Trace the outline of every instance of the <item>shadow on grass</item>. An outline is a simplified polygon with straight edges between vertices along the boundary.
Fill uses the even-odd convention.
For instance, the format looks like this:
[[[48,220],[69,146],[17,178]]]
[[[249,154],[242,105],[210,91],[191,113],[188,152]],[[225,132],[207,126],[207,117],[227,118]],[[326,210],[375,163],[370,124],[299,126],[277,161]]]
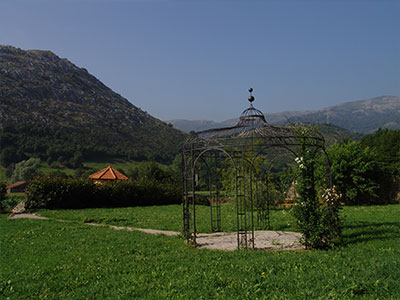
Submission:
[[[344,228],[344,235],[343,233],[344,243],[347,245],[369,242],[374,241],[379,241],[395,239],[400,239],[400,222],[364,222],[360,222],[360,224],[345,225]]]

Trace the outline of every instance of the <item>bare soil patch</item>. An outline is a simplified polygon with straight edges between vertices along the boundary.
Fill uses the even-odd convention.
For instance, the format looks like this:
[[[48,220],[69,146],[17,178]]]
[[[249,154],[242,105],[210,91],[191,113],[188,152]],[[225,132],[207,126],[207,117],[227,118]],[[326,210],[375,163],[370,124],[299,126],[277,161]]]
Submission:
[[[299,250],[303,248],[300,242],[301,234],[294,232],[270,231],[255,231],[255,249],[262,250]],[[201,248],[214,249],[229,251],[236,250],[238,246],[237,241],[237,232],[229,233],[225,233],[202,234],[198,234],[196,241]]]
[[[42,219],[40,220],[48,219],[47,217],[43,217],[36,214],[22,213],[18,213],[20,214],[14,214],[8,217],[10,219]]]

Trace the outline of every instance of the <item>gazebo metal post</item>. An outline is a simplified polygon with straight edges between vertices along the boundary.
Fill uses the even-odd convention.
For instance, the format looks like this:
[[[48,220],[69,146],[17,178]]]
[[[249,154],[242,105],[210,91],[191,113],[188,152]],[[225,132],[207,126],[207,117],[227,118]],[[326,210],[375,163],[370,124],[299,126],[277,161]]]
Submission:
[[[192,209],[193,235],[193,244],[196,245],[196,232],[197,234],[196,227],[196,202],[196,193],[195,188],[196,190],[195,179],[195,164],[193,160],[191,161],[193,161],[191,171],[192,169],[192,174],[191,178],[192,186],[191,193],[192,191]]]
[[[266,187],[266,213],[264,210],[264,215],[266,219],[267,223],[267,228],[270,229],[270,204],[271,198],[270,200],[269,182],[269,174],[268,171],[265,175]]]
[[[183,193],[184,191],[183,200],[183,206],[182,204],[183,212],[183,233],[186,239],[189,240],[190,228],[190,217],[188,216],[189,212],[188,193],[187,172],[187,159],[185,153],[183,153],[182,158],[182,163],[183,183]]]
[[[256,202],[257,220],[257,227],[260,227],[260,211],[261,193],[260,189],[259,180],[260,179],[256,178],[256,193],[255,191]]]
[[[212,178],[212,174],[211,170],[209,170],[208,175],[208,183],[209,195],[210,213],[210,220],[211,232],[214,232],[214,223],[213,206],[214,198],[213,191]]]
[[[254,207],[253,202],[253,170],[251,167],[250,172],[250,205],[251,225],[251,240],[252,248],[254,248],[255,239],[254,238],[254,226],[253,211]]]
[[[217,153],[215,152],[210,155],[210,159],[214,159],[213,169],[210,168],[209,182],[210,198],[210,205],[211,227],[211,232],[217,232],[221,231],[221,218],[220,195],[219,184],[218,177],[219,179],[217,168]]]

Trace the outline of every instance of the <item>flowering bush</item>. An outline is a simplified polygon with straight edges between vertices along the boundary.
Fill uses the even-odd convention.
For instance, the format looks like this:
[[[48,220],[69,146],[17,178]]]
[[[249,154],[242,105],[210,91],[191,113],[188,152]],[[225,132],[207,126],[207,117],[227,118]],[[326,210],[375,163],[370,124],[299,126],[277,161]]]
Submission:
[[[335,186],[325,189],[325,190],[321,197],[322,201],[321,210],[321,221],[323,225],[323,231],[321,237],[323,241],[323,244],[329,246],[334,243],[339,242],[341,235],[342,227],[342,223],[339,217],[340,203],[342,199],[342,194],[338,193]]]
[[[297,192],[299,196],[296,204],[293,208],[293,214],[297,219],[297,223],[303,236],[303,243],[307,249],[313,248],[322,249],[330,248],[341,237],[341,223],[339,217],[340,200],[341,196],[333,187],[325,190],[322,196],[323,203],[319,203],[316,193],[314,178],[315,153],[306,147],[307,143],[307,133],[303,128],[299,133],[299,139],[301,143],[301,147],[299,150],[302,155],[294,159],[298,167],[298,177]]]
[[[341,202],[339,202],[342,197],[342,194],[338,193],[335,186],[331,187],[333,188],[327,188],[324,192],[322,196],[322,200],[324,205],[329,206],[337,205]]]
[[[306,167],[304,163],[304,161],[303,157],[297,157],[296,156],[295,161],[298,165],[299,168],[301,169],[305,169]]]

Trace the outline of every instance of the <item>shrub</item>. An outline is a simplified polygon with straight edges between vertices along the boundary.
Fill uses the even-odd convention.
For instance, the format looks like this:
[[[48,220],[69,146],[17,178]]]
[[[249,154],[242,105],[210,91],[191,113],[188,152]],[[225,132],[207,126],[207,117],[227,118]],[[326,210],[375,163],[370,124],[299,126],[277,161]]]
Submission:
[[[377,154],[375,150],[364,146],[357,142],[347,140],[340,143],[335,143],[326,150],[331,163],[331,169],[332,179],[339,193],[342,194],[342,201],[346,205],[382,204],[383,199],[378,197],[380,188],[379,179],[385,178],[389,183],[392,182],[391,176],[385,176],[376,159]]]
[[[138,206],[173,204],[181,203],[182,192],[180,187],[174,184],[146,179],[136,180],[116,181],[96,184],[92,180],[86,179],[80,179],[49,177],[36,177],[30,184],[27,193],[27,199],[26,206],[28,209],[33,208],[46,208],[50,209],[65,208],[84,208],[107,207]]]
[[[4,203],[3,203],[6,198],[7,187],[5,183],[4,182],[0,182],[0,209],[1,211],[4,207],[3,208]]]
[[[26,208],[30,209],[33,208],[47,208],[51,209],[60,208],[74,208],[95,207],[93,201],[95,200],[96,188],[94,182],[88,179],[71,179],[56,177],[45,176],[43,177],[36,177],[29,185],[27,192]]]
[[[10,211],[21,202],[24,201],[25,197],[23,196],[12,195],[8,195],[2,202],[2,210],[6,211]]]

